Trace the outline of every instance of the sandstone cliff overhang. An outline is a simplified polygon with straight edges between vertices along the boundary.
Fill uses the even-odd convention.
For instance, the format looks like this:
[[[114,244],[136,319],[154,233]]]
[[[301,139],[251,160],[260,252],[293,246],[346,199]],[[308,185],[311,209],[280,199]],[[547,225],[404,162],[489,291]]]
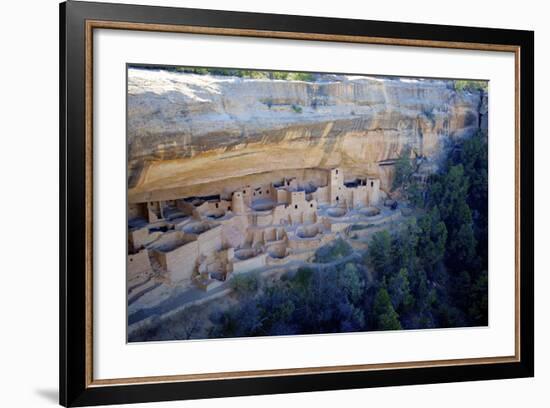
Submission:
[[[384,186],[388,183],[391,171],[378,164],[392,162],[407,145],[418,155],[434,160],[452,139],[470,135],[487,126],[487,95],[482,92],[456,91],[452,81],[377,77],[328,75],[315,82],[257,79],[203,75],[130,68],[128,74],[128,121],[127,125],[129,201],[142,201],[162,191],[177,191],[181,194],[211,193],[210,187],[232,179],[288,170],[343,167],[350,176],[378,176]]]

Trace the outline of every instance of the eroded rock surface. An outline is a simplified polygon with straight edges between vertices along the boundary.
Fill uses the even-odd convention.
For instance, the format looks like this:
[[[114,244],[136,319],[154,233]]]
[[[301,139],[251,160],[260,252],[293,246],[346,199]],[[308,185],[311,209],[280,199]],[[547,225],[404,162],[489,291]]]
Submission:
[[[436,165],[441,152],[454,139],[469,135],[487,126],[487,94],[455,90],[450,81],[347,76],[330,76],[328,80],[313,82],[222,77],[136,69],[130,69],[128,77],[128,103],[129,201],[134,202],[200,195],[217,194],[222,190],[293,174],[306,178],[317,177],[316,169],[343,168],[348,178],[373,176],[381,179],[383,190],[391,184],[392,162],[406,146]]]

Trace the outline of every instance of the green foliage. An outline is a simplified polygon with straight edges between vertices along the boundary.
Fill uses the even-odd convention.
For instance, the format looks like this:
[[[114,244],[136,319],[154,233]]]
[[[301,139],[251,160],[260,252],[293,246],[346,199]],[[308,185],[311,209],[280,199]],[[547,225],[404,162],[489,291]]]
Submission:
[[[252,272],[248,273],[239,275],[234,275],[230,281],[231,287],[239,297],[248,296],[252,295],[258,291],[259,287],[259,278],[257,273]]]
[[[477,243],[477,252],[481,258],[482,264],[487,257],[488,219],[488,153],[486,136],[480,132],[476,137],[472,137],[466,140],[453,158],[453,162],[458,162],[463,163],[464,169],[464,175],[469,179],[469,186],[466,198],[467,203],[470,209],[473,222],[474,235]]]
[[[487,321],[487,306],[486,297],[487,287],[485,279],[488,260],[488,232],[487,228],[488,212],[488,186],[487,167],[488,163],[487,140],[484,134],[480,133],[465,140],[453,149],[442,172],[430,181],[427,204],[431,211],[432,217],[437,218],[437,212],[447,232],[446,244],[440,241],[438,248],[445,246],[444,262],[448,273],[441,283],[447,287],[448,301],[451,305],[439,307],[442,318],[450,323],[460,321],[464,324],[482,324]],[[431,227],[443,231],[443,227],[438,223]],[[435,249],[424,245],[431,252]],[[425,259],[435,258],[426,254]],[[438,249],[432,254],[439,255]]]
[[[292,282],[296,288],[305,290],[310,284],[313,277],[314,271],[313,269],[305,267],[300,267],[293,278]]]
[[[477,136],[469,138],[462,144],[462,148],[458,151],[457,156],[453,161],[462,163],[464,170],[464,174],[468,179],[469,183],[468,196],[468,203],[472,209],[483,212],[487,212],[488,164],[488,157],[487,142],[483,134],[478,134]]]
[[[268,327],[278,327],[281,322],[287,322],[291,321],[292,317],[296,310],[296,306],[287,287],[276,287],[268,287],[259,299],[258,303],[260,306],[263,319],[262,325],[264,329]]]
[[[368,258],[369,263],[373,266],[375,270],[383,274],[387,272],[391,269],[393,262],[391,254],[391,247],[392,245],[390,233],[386,230],[374,233],[369,245]]]
[[[373,311],[375,315],[376,327],[379,330],[398,330],[402,329],[397,312],[394,309],[392,305],[389,293],[385,288],[381,288],[377,293],[375,298]]]
[[[438,205],[442,219],[449,220],[460,213],[464,213],[465,209],[461,208],[465,202],[466,196],[468,189],[468,180],[464,175],[464,169],[461,163],[450,167],[446,173],[438,177],[434,177],[434,182],[431,189],[431,195],[432,205]],[[455,220],[460,224],[462,221]],[[466,214],[459,214],[463,216]]]
[[[353,263],[349,262],[335,267],[319,269],[302,267],[294,273],[288,273],[285,278],[277,281],[248,296],[242,298],[238,304],[220,313],[211,315],[213,327],[209,337],[232,337],[308,333],[322,333],[356,331],[367,329],[364,310],[365,300],[365,271]]]
[[[292,110],[296,113],[302,113],[303,110],[301,106],[294,104],[291,105]]]
[[[431,201],[433,207],[437,207],[446,226],[448,234],[448,242],[446,258],[451,267],[458,266],[470,268],[476,264],[476,247],[477,243],[474,234],[474,228],[471,209],[468,203],[468,194],[470,186],[469,178],[466,174],[462,164],[451,165],[447,173],[443,175],[435,182],[431,191]]]
[[[338,238],[332,242],[318,249],[315,254],[314,262],[321,263],[329,263],[345,257],[352,253],[352,248],[347,242],[340,238]]]
[[[417,249],[420,230],[415,219],[411,219],[403,224],[393,238],[391,256],[392,254],[393,271],[397,272],[401,267],[412,268],[417,264]]]
[[[421,187],[417,181],[412,181],[407,189],[407,196],[409,200],[412,205],[418,208],[422,208],[425,204],[424,195],[424,191]]]
[[[317,79],[313,73],[300,72],[270,71],[252,70],[247,70],[231,68],[216,68],[194,67],[181,67],[161,66],[151,65],[149,66],[139,66],[140,69],[159,70],[188,73],[200,75],[230,76],[243,78],[260,79],[299,81],[313,82]]]
[[[362,295],[364,288],[364,281],[361,276],[356,265],[352,263],[346,263],[343,270],[338,271],[337,276],[337,285],[342,288],[343,292],[344,292],[351,303],[357,303]]]
[[[488,161],[487,142],[486,137],[481,133],[466,140],[450,155],[447,165],[447,170],[433,179],[430,189],[429,205],[439,209],[442,220],[445,224],[448,232],[447,265],[458,272],[465,268],[476,276],[483,269],[487,262],[488,187],[487,166]]]
[[[470,295],[471,299],[471,303],[468,312],[477,324],[484,325],[488,325],[488,318],[487,314],[488,306],[488,276],[487,271],[482,271],[475,283],[472,286]]]
[[[180,72],[192,73],[200,75],[205,75],[209,74],[209,70],[206,68],[193,68],[179,67],[175,67],[171,69],[169,67],[165,68],[164,69],[164,70]]]
[[[410,287],[408,275],[408,270],[405,268],[401,268],[397,275],[393,276],[390,280],[388,284],[388,289],[391,299],[393,307],[397,310],[408,311],[414,304],[414,298],[411,292]]]
[[[447,230],[444,222],[441,221],[439,211],[437,207],[433,207],[431,211],[427,213],[418,219],[418,225],[420,229],[420,233],[418,239],[418,256],[421,261],[423,267],[428,270],[432,270],[438,262],[442,261],[445,254],[447,239]]]
[[[476,261],[475,257],[476,255],[476,243],[471,222],[466,222],[459,227],[453,234],[453,238],[450,242],[448,248],[448,258],[454,263],[458,265],[461,264],[468,267],[474,265]]]
[[[314,75],[310,73],[300,72],[288,72],[290,73],[286,73],[287,77],[282,79],[311,82],[315,81],[315,77]]]
[[[409,200],[410,204],[418,208],[421,208],[425,206],[425,190],[424,186],[420,184],[415,176],[417,169],[415,163],[415,159],[411,157],[411,151],[410,147],[404,148],[401,154],[394,164],[394,176],[391,189],[393,191],[400,190],[405,198]]]
[[[394,177],[392,185],[392,191],[400,188],[405,188],[408,186],[411,177],[413,173],[413,168],[410,156],[411,156],[411,148],[404,148],[400,156],[395,163],[394,167],[395,171]]]
[[[470,274],[467,270],[462,270],[462,271],[455,273],[451,276],[451,293],[454,299],[457,306],[462,309],[468,307],[469,303],[471,286],[471,279]]]
[[[455,80],[454,83],[455,90],[460,91],[468,91],[472,92],[477,91],[481,91],[488,92],[488,81],[476,80]]]
[[[367,262],[377,273],[378,286],[388,291],[392,305],[399,314],[400,323],[405,328],[458,326],[462,325],[487,324],[487,149],[486,136],[479,134],[463,141],[455,147],[439,173],[431,177],[422,196],[422,201],[414,204],[424,208],[420,214],[391,233],[385,231],[374,233],[369,244]],[[414,181],[407,184],[408,162],[402,157],[399,162],[396,187],[404,187],[412,203],[416,195]]]
[[[425,271],[419,268],[414,268],[410,274],[410,282],[415,301],[415,306],[418,314],[425,312],[429,303],[428,299],[430,292],[428,285],[427,275]]]

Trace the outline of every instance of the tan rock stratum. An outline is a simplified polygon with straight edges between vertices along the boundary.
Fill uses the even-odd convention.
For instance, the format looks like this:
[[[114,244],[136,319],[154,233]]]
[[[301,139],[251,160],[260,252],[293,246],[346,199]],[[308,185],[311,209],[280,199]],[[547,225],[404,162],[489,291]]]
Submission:
[[[392,167],[384,165],[398,157],[406,146],[418,156],[423,156],[436,166],[441,152],[455,140],[487,127],[487,95],[481,92],[456,91],[450,81],[358,76],[328,76],[322,81],[313,82],[239,78],[136,69],[128,71],[128,120],[127,125],[129,202],[140,202],[229,192],[247,184],[260,184],[290,175],[303,179],[324,181],[327,168],[341,167],[349,178],[372,176],[381,179],[381,189],[387,189],[391,181]]]

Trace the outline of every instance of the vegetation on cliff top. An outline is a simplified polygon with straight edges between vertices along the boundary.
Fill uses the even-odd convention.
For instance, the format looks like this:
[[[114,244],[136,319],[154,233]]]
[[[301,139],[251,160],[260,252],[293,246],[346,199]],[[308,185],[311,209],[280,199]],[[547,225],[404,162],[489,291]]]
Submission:
[[[316,82],[327,75],[322,73],[298,72],[265,70],[257,70],[232,68],[202,67],[168,66],[162,65],[134,65],[135,68],[150,70],[162,70],[172,72],[188,73],[200,75],[228,76],[235,77],[253,79],[285,80],[292,81]],[[451,80],[450,81],[455,90],[460,91],[488,91],[488,81],[478,80]],[[388,80],[394,77],[387,77]]]
[[[454,80],[454,85],[456,90],[460,91],[464,91],[464,90],[473,92],[476,91],[481,91],[488,92],[488,81],[480,80]]]
[[[242,78],[259,79],[284,80],[305,81],[312,82],[316,80],[316,75],[311,73],[303,72],[272,71],[252,70],[229,68],[214,68],[192,67],[172,66],[140,65],[139,69],[163,70],[172,72],[193,73],[191,74],[206,75],[230,76]]]

